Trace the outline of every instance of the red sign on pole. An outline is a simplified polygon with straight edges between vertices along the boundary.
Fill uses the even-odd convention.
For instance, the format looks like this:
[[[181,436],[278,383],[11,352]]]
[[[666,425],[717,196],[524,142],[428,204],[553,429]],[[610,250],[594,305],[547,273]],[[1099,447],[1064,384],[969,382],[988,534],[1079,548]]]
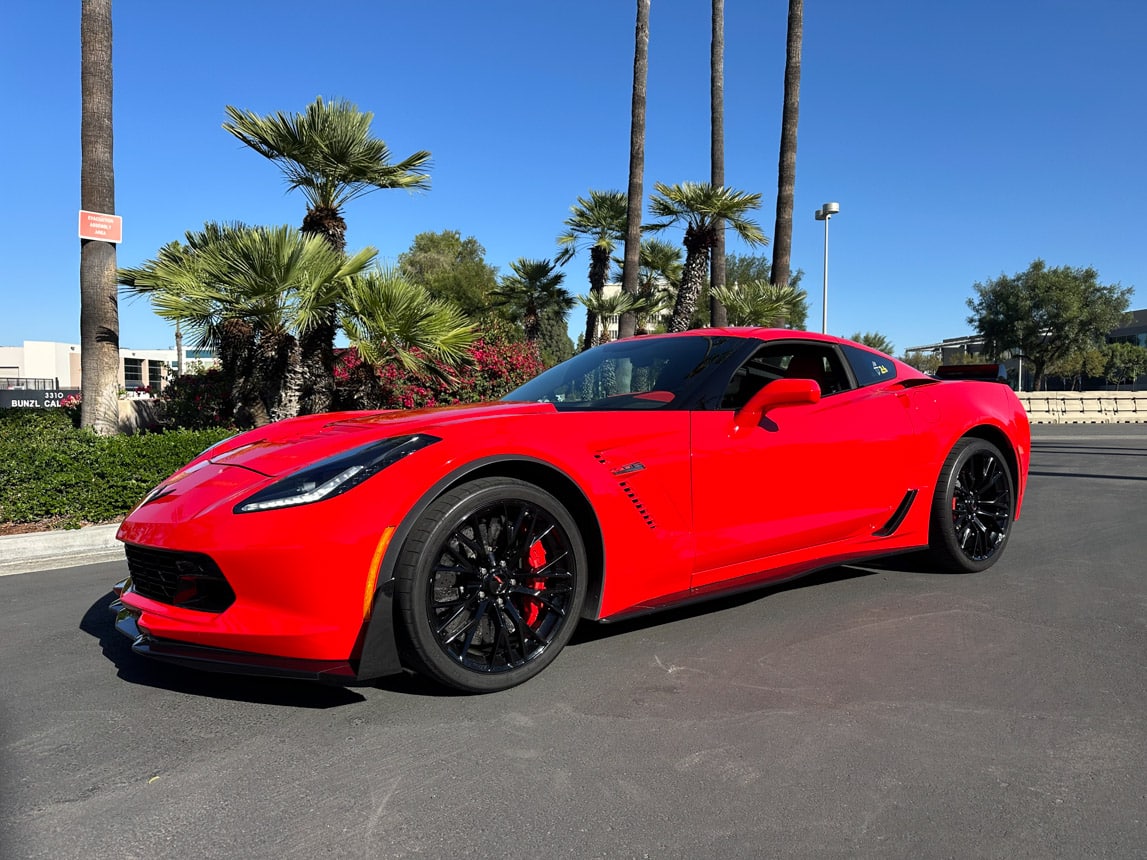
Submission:
[[[79,215],[79,238],[119,244],[122,240],[122,217],[119,216],[80,210]]]

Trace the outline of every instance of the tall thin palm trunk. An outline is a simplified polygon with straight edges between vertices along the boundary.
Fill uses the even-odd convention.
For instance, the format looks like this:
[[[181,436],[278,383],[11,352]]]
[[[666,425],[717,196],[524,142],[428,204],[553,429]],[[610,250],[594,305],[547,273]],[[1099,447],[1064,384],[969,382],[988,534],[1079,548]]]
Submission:
[[[80,264],[81,312],[80,316],[82,425],[104,435],[118,433],[119,332],[116,251],[114,243],[81,239]],[[82,86],[82,124],[81,209],[109,214],[115,213],[112,103],[113,89],[111,0],[83,0],[81,16]]]
[[[724,0],[712,0],[711,77],[711,184],[715,187],[722,187],[725,183],[724,147]],[[720,288],[726,284],[725,230],[723,221],[718,221],[710,266],[710,288]],[[710,318],[712,326],[726,326],[728,321],[726,307],[710,292]]]
[[[787,285],[790,278],[792,234],[795,186],[801,55],[803,34],[803,0],[789,0],[786,65],[785,69],[783,107],[778,176],[778,188],[773,253],[770,281],[775,286]]]
[[[639,289],[640,249],[643,194],[643,184],[650,9],[651,0],[637,0],[633,85],[631,108],[631,129],[629,175],[627,199],[627,221],[624,250],[623,291],[636,297]],[[632,336],[636,329],[636,314],[630,310],[619,317],[619,338]]]

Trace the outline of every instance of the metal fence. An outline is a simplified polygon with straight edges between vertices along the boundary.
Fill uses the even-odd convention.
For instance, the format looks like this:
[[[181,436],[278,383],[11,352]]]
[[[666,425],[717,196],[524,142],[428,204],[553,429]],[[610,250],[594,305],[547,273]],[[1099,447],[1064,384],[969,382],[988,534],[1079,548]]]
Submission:
[[[9,390],[50,390],[59,388],[59,383],[58,378],[35,378],[13,377],[0,377],[0,389]]]

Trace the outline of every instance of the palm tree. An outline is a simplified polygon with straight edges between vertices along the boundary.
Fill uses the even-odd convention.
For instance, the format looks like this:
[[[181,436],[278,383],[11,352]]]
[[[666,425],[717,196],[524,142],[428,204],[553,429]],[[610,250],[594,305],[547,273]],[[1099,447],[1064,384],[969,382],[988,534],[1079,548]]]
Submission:
[[[556,260],[563,265],[571,259],[580,247],[589,246],[590,252],[589,282],[591,295],[600,295],[606,282],[611,255],[617,244],[625,238],[627,224],[627,196],[619,191],[591,191],[588,199],[580,197],[565,222],[566,230],[557,240],[560,250]],[[583,349],[588,349],[596,341],[597,315],[587,304],[587,322]]]
[[[622,290],[634,296],[638,290],[634,273],[640,264],[640,257],[647,88],[650,8],[650,0],[637,0],[633,84],[631,104],[631,126],[629,172],[627,195],[627,210],[623,258],[630,265],[631,276],[622,280]],[[619,336],[625,337],[634,334],[637,321],[633,313],[623,313],[619,323]]]
[[[710,182],[715,188],[725,185],[724,155],[724,0],[712,0],[711,73],[711,173]],[[726,281],[725,264],[725,239],[723,223],[719,223],[711,257],[710,272],[710,288],[723,287]],[[714,293],[710,291],[710,320],[714,327],[727,325],[727,311]]]
[[[345,250],[346,224],[342,210],[349,201],[378,189],[403,188],[413,190],[429,188],[429,175],[422,171],[429,166],[430,152],[418,151],[396,163],[391,163],[391,153],[383,140],[370,136],[373,113],[361,111],[347,100],[324,101],[320,96],[300,114],[278,113],[262,116],[227,105],[226,110],[230,120],[222,126],[245,144],[280,167],[291,189],[301,190],[309,204],[301,229],[305,233],[323,236],[337,251]],[[306,381],[304,412],[328,411],[333,401],[333,346],[337,325],[333,312],[311,329],[301,344]]]
[[[638,280],[636,296],[641,299],[644,307],[640,312],[635,312],[635,331],[648,333],[651,328],[651,323],[664,313],[672,309],[683,272],[682,250],[680,246],[657,238],[642,239]],[[621,270],[615,280],[624,280],[624,262],[615,259]]]
[[[790,277],[792,232],[795,186],[801,55],[803,32],[803,0],[789,0],[786,64],[784,82],[783,106],[778,175],[778,189],[774,235],[775,239],[770,282],[778,286],[787,284]]]
[[[601,320],[600,333],[586,349],[610,341],[610,322],[612,318],[618,318],[625,313],[639,313],[647,307],[645,301],[637,296],[619,290],[615,292],[579,295],[577,299]]]
[[[746,216],[747,211],[760,207],[760,194],[743,192],[726,187],[716,187],[708,183],[685,183],[670,186],[657,182],[650,207],[653,214],[662,220],[647,227],[650,231],[657,231],[682,222],[685,227],[683,243],[686,255],[681,284],[668,328],[670,332],[685,331],[689,326],[709,265],[709,257],[713,244],[718,222],[723,221],[750,245],[766,244],[767,239],[757,224]]]
[[[855,332],[848,339],[889,355],[894,355],[894,346],[887,336],[879,332]]]
[[[116,276],[116,249],[113,243],[81,239],[80,271],[81,313],[80,317],[82,405],[81,424],[102,435],[118,433],[119,327]],[[111,214],[115,213],[112,102],[113,93],[111,0],[83,0],[81,15],[82,138],[81,207],[85,210]]]
[[[728,323],[735,326],[764,326],[783,327],[791,320],[798,316],[807,298],[806,292],[788,284],[781,286],[774,285],[762,280],[755,280],[745,284],[737,284],[711,288],[718,299],[728,309]]]
[[[575,298],[561,286],[565,273],[555,271],[557,264],[550,260],[536,260],[520,258],[510,263],[513,275],[504,276],[499,286],[492,293],[494,306],[508,309],[514,316],[521,319],[527,341],[532,343],[538,340],[541,330],[541,316],[548,313],[558,319],[564,325],[567,314],[576,302]]]
[[[386,363],[396,362],[412,374],[449,375],[450,370],[468,361],[468,350],[477,337],[474,327],[458,307],[449,302],[433,298],[426,289],[408,280],[393,267],[381,266],[352,277],[340,321],[351,345],[363,360],[353,379],[357,405],[368,408],[379,406],[380,396],[377,369]]]
[[[239,423],[257,425],[298,414],[303,381],[299,341],[336,303],[347,280],[367,267],[377,253],[370,247],[350,257],[332,248],[322,237],[303,235],[288,227],[259,228],[208,223],[203,231],[186,233],[187,244],[170,243],[142,266],[120,270],[119,281],[130,294],[147,296],[157,314],[182,326],[202,345],[217,349]]]

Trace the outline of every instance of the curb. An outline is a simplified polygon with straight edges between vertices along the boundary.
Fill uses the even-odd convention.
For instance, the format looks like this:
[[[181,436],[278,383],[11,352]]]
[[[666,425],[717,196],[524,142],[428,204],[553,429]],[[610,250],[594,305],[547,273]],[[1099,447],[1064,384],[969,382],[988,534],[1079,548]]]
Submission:
[[[64,568],[120,560],[124,557],[122,546],[115,538],[119,523],[91,526],[73,530],[63,530],[17,535],[0,536],[0,576],[4,576],[58,568]]]

